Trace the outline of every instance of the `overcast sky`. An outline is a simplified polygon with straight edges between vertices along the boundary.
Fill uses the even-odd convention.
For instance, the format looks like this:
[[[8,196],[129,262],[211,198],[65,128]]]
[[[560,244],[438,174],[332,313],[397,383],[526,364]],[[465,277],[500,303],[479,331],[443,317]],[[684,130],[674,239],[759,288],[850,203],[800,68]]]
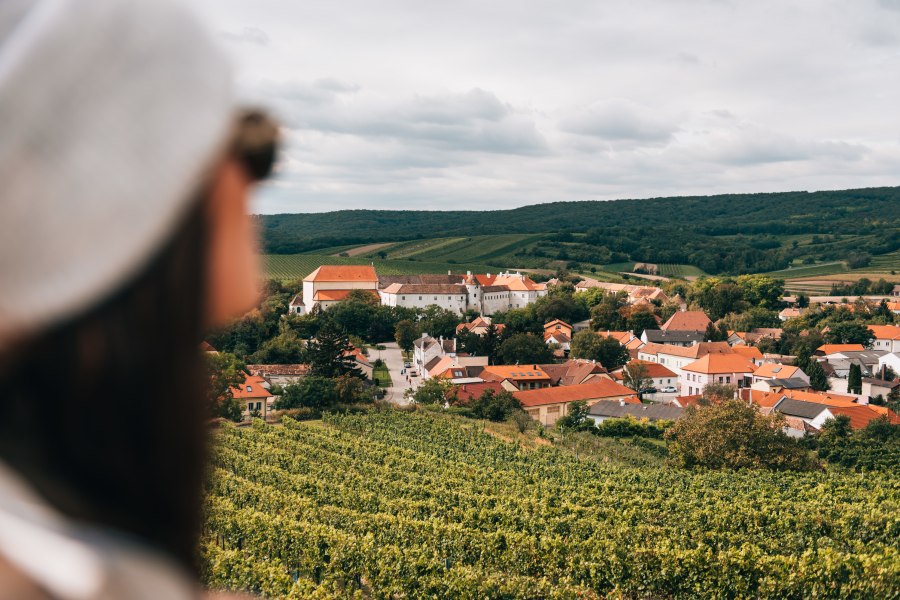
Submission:
[[[554,201],[843,188],[900,185],[900,0],[807,1],[595,0],[560,2],[457,0],[450,2],[396,1],[192,0],[234,56],[241,96],[270,107],[288,127],[287,146],[278,179],[258,194],[258,212],[313,212],[351,208],[432,209],[491,209]]]

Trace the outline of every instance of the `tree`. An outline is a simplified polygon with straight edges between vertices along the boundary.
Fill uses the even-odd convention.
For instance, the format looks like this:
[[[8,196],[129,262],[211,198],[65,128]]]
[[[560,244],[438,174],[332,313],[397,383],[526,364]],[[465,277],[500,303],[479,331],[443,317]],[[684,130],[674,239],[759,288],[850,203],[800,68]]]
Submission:
[[[652,382],[647,366],[642,361],[632,361],[625,366],[623,372],[623,384],[627,387],[638,392],[651,386]]]
[[[548,294],[538,299],[529,307],[534,315],[536,320],[542,324],[557,319],[570,323],[574,323],[588,318],[588,308],[574,293],[574,286],[569,283],[552,286]]]
[[[778,279],[763,275],[743,275],[737,278],[736,282],[742,293],[743,299],[753,307],[757,307],[770,310],[778,307],[781,302],[781,298],[784,292],[784,280]]]
[[[338,403],[344,404],[351,404],[370,403],[375,400],[375,392],[377,388],[369,382],[364,381],[358,377],[346,374],[333,380],[334,388]]]
[[[319,330],[318,336],[307,344],[305,355],[306,360],[310,368],[310,375],[332,378],[347,374],[362,377],[360,370],[356,365],[355,359],[352,354],[353,348],[349,343],[347,334],[332,323],[328,323]]]
[[[304,359],[303,348],[304,343],[292,329],[286,328],[283,332],[261,344],[258,350],[248,358],[254,364],[293,364],[302,363]]]
[[[511,417],[519,433],[524,433],[533,421],[530,415],[522,409],[513,411]]]
[[[611,370],[623,365],[631,359],[627,349],[614,338],[601,336],[594,332],[586,330],[574,334],[570,347],[570,353],[573,358],[579,358],[596,361],[606,368]]]
[[[425,380],[416,390],[409,389],[405,392],[404,397],[420,404],[442,404],[446,402],[449,394],[453,393],[454,387],[450,381],[442,378],[433,377]]]
[[[591,327],[594,331],[609,330],[623,330],[625,327],[625,321],[620,312],[622,308],[626,306],[625,295],[623,292],[618,294],[605,294],[600,302],[590,310]]]
[[[810,380],[810,387],[817,391],[826,391],[831,388],[827,377],[819,361],[813,358],[808,363],[807,369]]]
[[[626,325],[627,329],[633,331],[635,335],[640,335],[640,333],[646,330],[659,330],[659,325],[654,314],[649,308],[643,307],[633,308],[627,319]]]
[[[309,375],[283,388],[282,393],[276,400],[274,407],[278,410],[305,407],[317,409],[331,408],[338,400],[338,396],[335,386],[335,380],[327,377]]]
[[[708,342],[717,342],[726,341],[729,337],[727,325],[724,323],[719,323],[719,325],[715,325],[714,323],[709,323],[704,334],[704,340]]]
[[[702,399],[705,404],[718,404],[735,399],[737,389],[733,384],[709,383],[703,389]]]
[[[242,410],[240,404],[233,396],[232,389],[242,385],[246,378],[245,364],[233,354],[225,352],[205,353],[205,355],[209,384],[207,388],[207,400],[211,414],[215,417],[223,418],[233,421],[240,421],[242,417]]]
[[[416,324],[410,320],[402,320],[397,323],[395,330],[395,339],[399,347],[403,350],[408,352],[412,350],[413,345],[419,334]]]
[[[436,338],[440,337],[451,338],[455,335],[456,327],[461,322],[461,316],[459,313],[444,309],[436,305],[430,305],[421,311],[419,326],[420,331],[427,333],[431,336]]]
[[[585,401],[575,401],[568,404],[567,414],[557,420],[556,425],[559,430],[563,432],[592,431],[596,429],[594,422],[587,417],[588,409]]]
[[[700,407],[688,407],[681,418],[666,432],[665,437],[669,442],[669,462],[683,468],[699,467],[717,469],[762,468],[776,470],[808,470],[816,467],[815,463],[799,443],[785,434],[783,417],[777,413],[765,417],[753,407],[735,399],[720,404]]]
[[[848,392],[855,394],[862,394],[862,375],[860,366],[854,363],[850,365],[848,377]]]
[[[503,390],[496,392],[492,389],[487,389],[476,399],[471,400],[468,405],[473,416],[477,418],[486,419],[496,422],[504,421],[512,415],[514,411],[522,411],[521,403],[508,390]]]
[[[865,347],[871,347],[874,337],[873,333],[864,323],[854,320],[829,324],[829,329],[825,334],[825,338],[828,343],[839,344],[861,344]]]
[[[553,361],[552,351],[543,340],[535,335],[524,333],[519,333],[511,336],[500,344],[498,354],[504,364],[548,363]]]

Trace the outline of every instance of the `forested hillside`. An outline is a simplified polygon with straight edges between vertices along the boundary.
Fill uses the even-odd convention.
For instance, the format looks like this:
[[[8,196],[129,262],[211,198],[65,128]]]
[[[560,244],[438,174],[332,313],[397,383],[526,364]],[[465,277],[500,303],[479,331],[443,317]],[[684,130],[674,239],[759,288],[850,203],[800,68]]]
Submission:
[[[362,415],[329,416],[323,424],[286,421],[284,425],[222,430],[208,499],[203,572],[210,587],[251,590],[272,597],[360,598],[680,598],[685,597],[900,598],[900,505],[900,481],[894,473],[695,472],[647,464],[637,469],[610,456],[587,456],[544,446],[528,449],[485,433],[479,426],[439,415],[385,410]]]
[[[537,267],[557,260],[599,264],[629,261],[693,265],[708,273],[740,273],[772,271],[788,267],[791,263],[850,260],[850,267],[862,266],[872,257],[900,249],[900,188],[872,188],[857,190],[728,195],[608,201],[558,202],[507,210],[483,211],[391,211],[357,210],[310,214],[261,215],[265,252],[273,254],[292,254],[345,245],[462,236],[509,234],[534,234],[520,243],[486,253],[511,265]]]

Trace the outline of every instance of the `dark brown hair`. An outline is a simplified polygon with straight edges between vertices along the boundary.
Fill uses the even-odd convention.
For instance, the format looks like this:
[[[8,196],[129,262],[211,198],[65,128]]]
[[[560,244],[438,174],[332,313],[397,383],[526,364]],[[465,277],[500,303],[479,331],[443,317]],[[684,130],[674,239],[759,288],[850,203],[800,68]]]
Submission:
[[[201,489],[206,452],[205,372],[199,347],[203,335],[206,250],[204,201],[193,205],[176,233],[139,275],[93,309],[45,332],[0,357],[0,457],[25,476],[48,501],[69,517],[132,534],[193,570],[200,519]]]

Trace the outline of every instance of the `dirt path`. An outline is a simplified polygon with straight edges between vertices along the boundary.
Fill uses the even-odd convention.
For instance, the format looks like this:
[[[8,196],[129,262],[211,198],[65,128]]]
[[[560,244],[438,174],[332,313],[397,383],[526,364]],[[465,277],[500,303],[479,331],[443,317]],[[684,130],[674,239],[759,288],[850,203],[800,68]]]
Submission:
[[[345,253],[350,257],[352,257],[374,252],[382,248],[393,245],[395,242],[388,242],[386,243],[379,243],[362,246],[348,250]],[[338,256],[339,254],[334,254],[334,256]]]

